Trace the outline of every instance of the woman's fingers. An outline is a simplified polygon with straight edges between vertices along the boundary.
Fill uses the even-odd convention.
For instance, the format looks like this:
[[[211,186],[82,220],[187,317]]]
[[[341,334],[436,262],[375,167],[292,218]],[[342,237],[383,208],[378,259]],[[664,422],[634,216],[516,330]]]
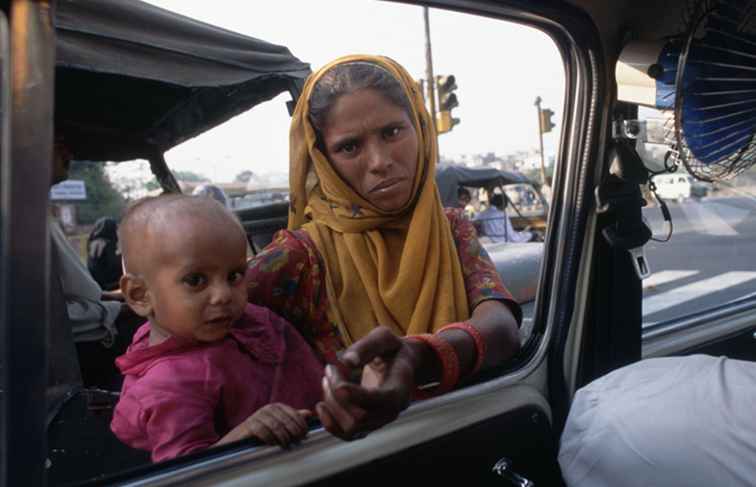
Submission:
[[[352,384],[344,383],[335,388],[327,379],[324,383],[324,401],[328,406],[333,417],[344,430],[350,430],[366,416],[367,412],[363,409],[354,405],[350,399],[349,391],[345,388]]]
[[[316,411],[323,426],[326,430],[335,436],[344,439],[349,439],[344,431],[340,426],[331,413],[329,407],[323,402],[316,404]]]
[[[372,330],[370,333],[349,347],[342,355],[341,361],[352,367],[362,367],[377,357],[382,357],[395,354],[401,348],[402,344],[401,339],[392,333],[388,327],[382,326]]]
[[[321,421],[326,429],[334,435],[347,440],[354,439],[356,435],[376,429],[394,420],[402,410],[406,407],[395,390],[371,389],[348,383],[344,383],[337,388],[332,387],[326,379],[324,385],[324,393],[323,412],[320,407],[318,411]]]
[[[367,411],[350,403],[348,392],[342,388],[336,388],[331,385],[328,379],[324,378],[323,382],[324,396],[324,401],[319,404],[317,410],[319,416],[322,424],[327,430],[336,436],[347,440],[352,439],[355,434],[361,431],[364,431],[363,424],[367,416],[369,415]]]
[[[398,410],[400,411],[406,407],[404,395],[397,388],[389,387],[383,388],[369,389],[353,384],[343,384],[338,392],[334,394],[350,407],[363,410],[367,410],[372,412],[376,410],[381,411],[385,409]]]

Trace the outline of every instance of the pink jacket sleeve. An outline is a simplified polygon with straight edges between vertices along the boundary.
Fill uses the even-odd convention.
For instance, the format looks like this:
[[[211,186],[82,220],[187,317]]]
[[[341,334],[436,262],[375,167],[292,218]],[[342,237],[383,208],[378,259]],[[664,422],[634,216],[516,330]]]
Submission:
[[[214,415],[219,395],[212,391],[213,381],[208,381],[204,374],[191,375],[172,367],[170,361],[157,364],[149,370],[147,374],[125,389],[115,409],[110,428],[120,440],[134,448],[151,451],[152,462],[158,462],[207,448],[219,440],[214,424]]]

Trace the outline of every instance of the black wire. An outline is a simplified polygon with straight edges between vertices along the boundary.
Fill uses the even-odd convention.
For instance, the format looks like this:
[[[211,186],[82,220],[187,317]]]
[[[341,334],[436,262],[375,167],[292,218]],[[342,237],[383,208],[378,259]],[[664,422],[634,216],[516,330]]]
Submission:
[[[672,236],[674,229],[670,211],[666,203],[658,194],[656,190],[657,189],[655,183],[650,178],[648,185],[649,189],[652,193],[657,201],[661,210],[664,220],[669,226],[668,235],[664,238],[656,238],[652,236],[650,240],[657,242],[664,243],[669,242]]]

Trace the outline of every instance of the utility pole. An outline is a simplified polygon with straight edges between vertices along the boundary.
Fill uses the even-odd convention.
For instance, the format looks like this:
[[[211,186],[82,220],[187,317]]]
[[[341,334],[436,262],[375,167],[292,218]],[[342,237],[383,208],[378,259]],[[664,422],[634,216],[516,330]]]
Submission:
[[[548,186],[549,184],[546,178],[545,163],[545,159],[543,145],[543,136],[544,130],[542,118],[541,113],[541,104],[542,100],[540,96],[537,96],[534,104],[537,109],[538,126],[538,130],[540,149],[540,155],[541,163],[540,168],[542,183],[543,185]]]
[[[434,130],[436,125],[436,112],[435,89],[435,79],[433,69],[432,54],[429,19],[429,7],[423,7],[423,12],[425,29],[426,45],[426,67],[427,89],[428,96],[430,103],[430,115]]]

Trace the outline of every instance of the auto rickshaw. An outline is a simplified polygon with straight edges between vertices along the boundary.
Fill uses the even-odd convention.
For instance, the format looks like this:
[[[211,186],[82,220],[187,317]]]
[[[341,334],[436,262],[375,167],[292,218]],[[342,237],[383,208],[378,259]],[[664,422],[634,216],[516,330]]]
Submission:
[[[520,173],[505,171],[490,167],[468,167],[451,164],[442,164],[437,168],[436,179],[442,202],[447,207],[457,207],[457,192],[460,187],[472,188],[485,190],[489,199],[495,193],[500,193],[504,195],[507,202],[507,212],[514,228],[519,231],[530,230],[539,236],[539,240],[543,240],[546,228],[546,217],[548,213],[548,203],[539,190],[535,183]]]

